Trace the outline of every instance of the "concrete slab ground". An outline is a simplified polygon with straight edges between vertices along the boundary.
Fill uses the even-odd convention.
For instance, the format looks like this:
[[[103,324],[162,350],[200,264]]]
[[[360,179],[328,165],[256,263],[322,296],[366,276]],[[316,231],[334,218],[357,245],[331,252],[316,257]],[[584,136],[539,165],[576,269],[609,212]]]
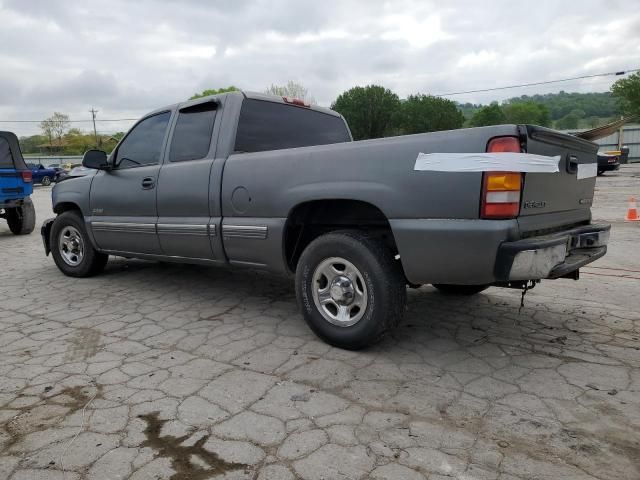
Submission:
[[[545,281],[528,294],[519,313],[520,292],[492,288],[473,298],[444,297],[429,286],[410,291],[406,319],[385,341],[370,350],[354,353],[329,347],[312,335],[297,312],[292,281],[260,272],[173,265],[112,258],[104,274],[90,279],[65,278],[44,254],[38,232],[25,237],[12,236],[4,224],[0,226],[0,479],[24,480],[51,479],[342,479],[640,479],[640,224],[622,223],[629,194],[640,195],[640,166],[623,166],[620,171],[598,178],[593,217],[614,223],[608,256],[582,271],[582,280]],[[39,224],[50,215],[50,188],[38,187],[34,195]]]

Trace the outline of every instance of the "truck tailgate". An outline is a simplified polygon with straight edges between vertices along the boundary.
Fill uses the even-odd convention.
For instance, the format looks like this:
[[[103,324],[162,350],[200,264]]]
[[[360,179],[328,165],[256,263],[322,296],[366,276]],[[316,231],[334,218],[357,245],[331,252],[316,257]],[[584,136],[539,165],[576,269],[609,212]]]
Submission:
[[[561,157],[558,173],[527,173],[525,176],[520,213],[520,217],[548,214],[558,214],[562,211],[565,224],[590,218],[590,209],[593,198],[596,179],[597,157],[597,144],[566,134],[540,127],[525,125],[527,136],[527,153]]]

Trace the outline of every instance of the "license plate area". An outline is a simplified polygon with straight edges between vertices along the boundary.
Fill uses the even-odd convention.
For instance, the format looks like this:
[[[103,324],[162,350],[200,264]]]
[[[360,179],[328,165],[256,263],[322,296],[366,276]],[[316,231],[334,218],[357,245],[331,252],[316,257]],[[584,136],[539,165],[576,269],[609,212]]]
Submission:
[[[584,233],[576,235],[571,237],[570,242],[570,249],[579,248],[594,248],[608,245],[610,234],[609,230],[604,231],[600,231]]]

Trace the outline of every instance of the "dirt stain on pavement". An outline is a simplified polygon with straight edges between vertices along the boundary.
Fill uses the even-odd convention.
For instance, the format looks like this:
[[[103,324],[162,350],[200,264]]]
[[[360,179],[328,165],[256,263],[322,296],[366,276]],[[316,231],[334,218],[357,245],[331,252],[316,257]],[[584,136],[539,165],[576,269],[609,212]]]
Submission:
[[[8,437],[1,451],[6,451],[21,441],[23,437],[31,433],[45,430],[57,424],[66,417],[83,408],[93,396],[87,386],[75,386],[65,388],[54,394],[48,395],[52,387],[45,387],[45,391],[40,396],[40,401],[25,407],[10,409],[16,411],[15,415],[2,426]],[[100,392],[99,386],[96,398]]]
[[[190,434],[178,437],[168,435],[160,436],[161,429],[168,420],[160,420],[158,411],[138,416],[148,424],[144,432],[146,439],[140,447],[150,447],[156,450],[160,456],[170,459],[172,468],[177,472],[169,480],[202,480],[207,479],[214,475],[236,470],[247,469],[249,465],[238,463],[228,462],[220,458],[217,454],[208,451],[203,447],[210,435],[203,436],[190,447],[181,444],[192,435]],[[198,459],[198,465],[192,461],[193,456]],[[206,467],[200,466],[204,464],[208,465]]]
[[[101,332],[88,328],[80,328],[69,341],[70,345],[65,354],[65,360],[85,360],[93,356],[97,353],[101,336]]]

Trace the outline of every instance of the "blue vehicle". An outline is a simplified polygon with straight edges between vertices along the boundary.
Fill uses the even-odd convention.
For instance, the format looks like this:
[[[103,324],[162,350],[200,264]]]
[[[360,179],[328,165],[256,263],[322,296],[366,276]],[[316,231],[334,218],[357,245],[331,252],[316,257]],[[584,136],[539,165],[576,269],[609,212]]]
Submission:
[[[60,172],[64,169],[60,168],[46,167],[41,164],[27,163],[27,167],[31,169],[32,173],[32,180],[33,184],[41,184],[44,186],[50,185],[53,181],[57,181]]]
[[[30,196],[33,190],[33,177],[32,172],[24,162],[16,135],[11,132],[0,131],[0,218],[6,219],[11,232],[17,235],[32,233],[35,226],[35,210]]]

